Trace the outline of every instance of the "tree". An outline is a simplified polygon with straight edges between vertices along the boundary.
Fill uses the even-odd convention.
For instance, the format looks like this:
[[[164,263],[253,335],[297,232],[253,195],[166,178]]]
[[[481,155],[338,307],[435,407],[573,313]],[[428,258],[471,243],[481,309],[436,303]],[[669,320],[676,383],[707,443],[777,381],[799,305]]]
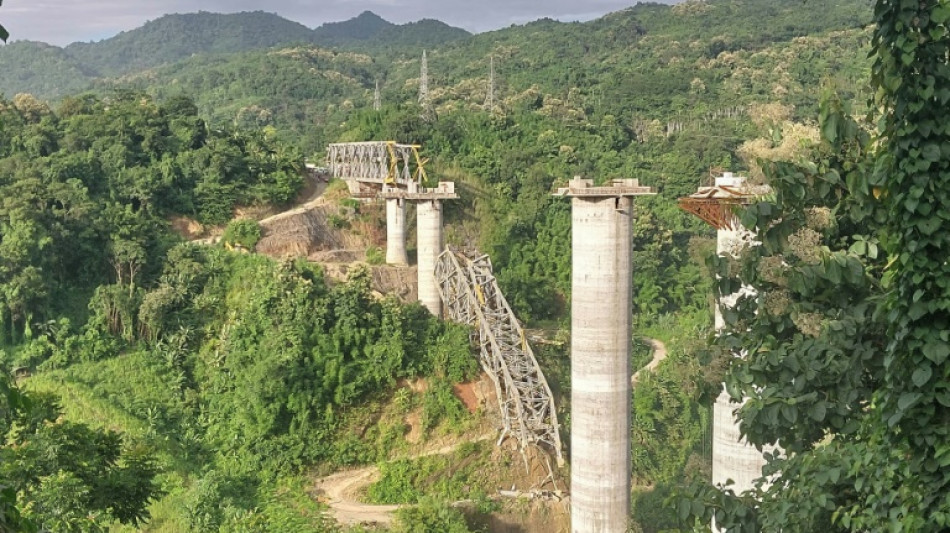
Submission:
[[[740,497],[698,486],[680,504],[681,514],[706,524],[711,517],[729,531],[944,531],[950,524],[950,303],[947,295],[950,201],[945,192],[950,182],[950,132],[945,129],[949,93],[950,7],[944,2],[877,1],[873,79],[883,114],[879,139],[873,140],[839,103],[825,103],[820,120],[823,141],[807,164],[777,163],[764,169],[775,192],[742,213],[743,224],[757,231],[761,244],[749,248],[739,263],[717,259],[721,295],[734,293],[742,283],[754,286],[758,294],[741,297],[735,309],[725,314],[727,330],[718,343],[727,352],[746,350],[745,359],[731,358],[727,388],[734,398],[750,397],[739,411],[743,432],[757,446],[780,445],[784,453],[768,454],[767,479],[752,493]]]
[[[466,523],[464,515],[458,510],[443,502],[439,502],[430,498],[424,498],[419,505],[401,508],[397,513],[397,524],[394,530],[398,533],[470,533],[471,531]]]
[[[153,481],[158,470],[153,458],[146,450],[124,446],[122,437],[115,432],[95,430],[83,425],[61,420],[58,399],[50,395],[21,392],[4,369],[0,369],[0,462],[0,531],[46,531],[91,532],[106,531],[113,520],[136,526],[149,518],[147,505],[162,492]]]
[[[11,429],[17,414],[21,412],[28,404],[27,400],[6,373],[0,375],[0,434],[5,435]],[[29,531],[27,524],[23,519],[16,505],[17,499],[17,493],[14,485],[11,480],[0,478],[0,531]],[[4,448],[0,448],[0,457],[4,454]]]
[[[0,26],[0,40],[2,40],[6,42],[9,36],[9,34],[5,28],[1,25]],[[0,5],[2,5],[2,0],[0,0]]]

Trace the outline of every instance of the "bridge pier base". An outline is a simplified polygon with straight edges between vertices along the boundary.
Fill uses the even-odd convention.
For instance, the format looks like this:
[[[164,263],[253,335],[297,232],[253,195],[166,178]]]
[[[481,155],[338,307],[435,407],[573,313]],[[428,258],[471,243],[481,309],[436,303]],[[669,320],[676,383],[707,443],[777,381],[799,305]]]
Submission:
[[[442,305],[435,270],[438,257],[442,252],[443,246],[443,230],[442,201],[435,199],[418,201],[417,207],[418,291],[419,301],[436,317],[442,317]]]
[[[386,199],[387,237],[386,263],[392,265],[398,265],[403,266],[408,265],[408,258],[406,250],[406,211],[405,200],[398,198]]]

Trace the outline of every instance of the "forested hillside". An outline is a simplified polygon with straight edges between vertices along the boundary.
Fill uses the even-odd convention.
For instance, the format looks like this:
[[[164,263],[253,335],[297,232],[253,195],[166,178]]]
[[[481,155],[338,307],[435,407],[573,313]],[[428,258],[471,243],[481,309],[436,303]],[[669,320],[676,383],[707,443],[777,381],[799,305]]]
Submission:
[[[209,53],[231,53],[283,44],[309,41],[313,32],[307,27],[272,14],[258,11],[234,14],[199,13],[166,15],[134,30],[124,32],[99,42],[83,43],[74,43],[64,48],[65,53],[89,70],[100,76],[115,76],[181,60],[196,54]]]
[[[470,37],[470,33],[459,28],[452,27],[440,21],[427,19],[401,25],[391,24],[369,10],[350,20],[336,23],[327,23],[315,29],[311,43],[324,47],[340,47],[379,52],[390,51],[395,49],[405,51],[410,48],[431,47]]]
[[[28,41],[16,41],[0,48],[0,61],[3,74],[0,78],[0,90],[11,97],[18,93],[25,92],[47,98],[77,93],[87,89],[94,73],[85,69],[61,48],[43,43]]]
[[[468,37],[468,32],[431,19],[400,25],[389,23],[369,11],[349,21],[326,24],[314,30],[271,13],[257,11],[233,14],[199,13],[165,15],[140,27],[97,42],[77,42],[61,48],[41,43],[19,42],[0,48],[0,92],[11,97],[17,93],[28,92],[40,98],[58,98],[89,88],[96,79],[119,77],[174,63],[198,55],[229,55],[251,50],[268,49],[279,45],[308,44],[324,47],[340,46],[361,47],[371,50],[407,50],[422,46],[435,46]]]
[[[122,431],[126,444],[142,453],[159,489],[149,493],[152,531],[337,531],[309,486],[313,475],[356,464],[382,462],[383,479],[369,491],[377,502],[421,502],[428,513],[405,513],[400,531],[464,531],[470,528],[446,500],[461,498],[462,487],[494,491],[472,468],[500,461],[487,446],[466,448],[473,461],[459,466],[424,458],[388,462],[411,447],[409,433],[458,435],[481,420],[463,409],[451,386],[477,373],[465,330],[437,321],[419,306],[372,298],[366,274],[356,271],[347,283],[329,283],[318,263],[280,261],[187,243],[169,228],[173,217],[224,227],[239,208],[288,205],[301,189],[304,155],[318,163],[328,142],[394,139],[422,144],[431,179],[456,181],[462,199],[446,206],[446,241],[490,254],[500,283],[519,318],[542,333],[539,361],[552,384],[568,435],[569,357],[565,348],[570,297],[570,216],[568,203],[549,194],[556,185],[577,174],[595,179],[634,178],[659,190],[658,197],[638,200],[634,247],[635,320],[637,335],[663,339],[670,349],[666,362],[640,378],[634,393],[634,518],[643,531],[688,530],[692,526],[663,504],[674,488],[709,475],[708,404],[722,380],[723,354],[707,349],[713,276],[706,262],[716,244],[708,227],[677,209],[676,200],[724,169],[762,178],[766,160],[796,160],[820,143],[817,125],[819,94],[835,92],[861,112],[868,96],[871,0],[844,0],[816,8],[797,0],[690,0],[674,6],[644,3],[584,24],[546,20],[472,36],[433,20],[397,26],[369,14],[313,30],[265,13],[172,15],[99,43],[58,48],[23,42],[0,48],[0,173],[0,365],[21,371],[21,389],[61,396],[66,419]],[[20,518],[42,524],[81,517],[82,501]],[[428,50],[429,108],[418,103],[421,49]],[[252,249],[257,224],[245,221],[239,227]],[[44,480],[21,490],[43,502]],[[490,61],[495,68],[493,107],[487,107]],[[634,366],[647,362],[650,350],[639,341]],[[382,109],[372,109],[376,80],[382,88]],[[495,503],[478,499],[479,513],[496,512]],[[359,202],[340,207],[359,213]]]
[[[691,300],[684,288],[697,286],[699,271],[661,289],[656,280],[691,271],[686,244],[701,226],[675,209],[671,200],[691,192],[711,168],[743,168],[757,147],[739,150],[743,142],[762,135],[777,149],[781,144],[784,121],[808,121],[816,115],[819,92],[837,89],[860,102],[866,95],[867,63],[863,54],[869,35],[864,25],[871,15],[868,0],[842,1],[820,13],[804,11],[799,1],[748,0],[729,2],[689,2],[676,6],[640,5],[589,23],[539,22],[483,34],[429,51],[430,92],[436,120],[423,121],[416,103],[421,49],[408,56],[398,49],[373,55],[303,46],[224,57],[198,57],[121,81],[116,85],[147,91],[162,99],[177,95],[194,95],[202,115],[217,123],[275,127],[278,136],[318,158],[327,142],[389,138],[422,143],[440,171],[458,174],[481,198],[469,212],[470,228],[478,224],[483,231],[457,233],[491,251],[520,312],[527,317],[557,316],[567,289],[567,269],[554,258],[566,258],[566,212],[546,198],[554,179],[580,174],[602,179],[633,176],[660,188],[663,196],[644,208],[643,223],[658,230],[643,234],[638,286],[638,306],[652,314],[688,306],[705,307],[705,300]],[[495,107],[490,114],[486,108],[489,59],[494,56],[496,74]],[[382,85],[383,111],[371,110],[375,80]],[[117,84],[107,82],[98,86],[104,91]],[[534,282],[553,275],[555,282]]]
[[[445,389],[475,370],[464,330],[432,319],[420,306],[372,299],[366,274],[353,273],[348,283],[328,287],[319,266],[300,262],[277,263],[263,257],[185,243],[170,230],[169,217],[184,215],[212,224],[229,221],[236,205],[284,205],[302,186],[300,153],[257,132],[210,130],[187,99],[171,99],[159,105],[143,95],[130,93],[101,100],[91,97],[65,99],[55,110],[28,96],[0,101],[0,172],[4,201],[0,212],[2,295],[0,310],[0,367],[38,374],[27,382],[45,403],[21,402],[4,387],[1,406],[12,405],[24,420],[55,420],[59,404],[69,416],[97,427],[121,428],[138,462],[115,464],[120,441],[115,435],[89,454],[110,453],[101,461],[129,480],[94,481],[92,473],[69,466],[77,457],[73,448],[50,448],[47,469],[29,468],[31,479],[17,475],[51,437],[69,438],[70,425],[52,434],[40,432],[30,441],[19,425],[0,426],[11,440],[31,444],[0,447],[0,480],[37,506],[20,508],[26,524],[96,530],[95,517],[107,528],[114,518],[136,523],[148,518],[141,505],[166,493],[177,514],[159,513],[169,530],[233,530],[239,523],[268,522],[275,531],[299,518],[268,498],[278,482],[308,466],[324,464],[326,468],[383,459],[403,433],[399,422],[389,429],[367,422],[375,415],[369,402],[387,398],[400,378],[431,377],[421,413],[427,429],[461,406]],[[63,474],[62,483],[86,483],[92,502],[109,501],[117,483],[149,482],[156,471],[162,472],[158,488],[142,487],[127,508],[89,515],[98,506],[81,497],[55,504],[56,491],[67,490],[43,476]],[[257,510],[266,502],[279,508],[270,514]]]

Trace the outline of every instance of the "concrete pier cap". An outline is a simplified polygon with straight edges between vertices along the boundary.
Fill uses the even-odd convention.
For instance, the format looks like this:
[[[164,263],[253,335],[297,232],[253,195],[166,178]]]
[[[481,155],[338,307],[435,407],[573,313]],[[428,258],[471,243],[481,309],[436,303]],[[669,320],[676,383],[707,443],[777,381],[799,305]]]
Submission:
[[[458,199],[459,197],[456,191],[454,182],[439,182],[437,187],[431,188],[422,187],[413,183],[406,189],[398,189],[394,188],[382,191],[378,197],[388,200],[391,199],[399,199],[411,201],[444,200]]]
[[[593,180],[576,177],[554,195],[572,198],[571,407],[571,532],[576,533],[626,533],[630,517],[631,462],[630,455],[631,402],[630,347],[632,332],[632,243],[633,197],[656,194],[651,187],[641,186],[637,179],[617,179],[596,187]]]
[[[576,176],[569,181],[567,187],[558,188],[554,196],[579,197],[621,197],[651,195],[656,195],[655,190],[651,187],[641,186],[638,179],[615,179],[602,186],[594,186],[594,180]]]
[[[724,172],[722,176],[715,178],[715,186],[720,187],[740,187],[744,185],[747,178],[735,175],[731,172]]]

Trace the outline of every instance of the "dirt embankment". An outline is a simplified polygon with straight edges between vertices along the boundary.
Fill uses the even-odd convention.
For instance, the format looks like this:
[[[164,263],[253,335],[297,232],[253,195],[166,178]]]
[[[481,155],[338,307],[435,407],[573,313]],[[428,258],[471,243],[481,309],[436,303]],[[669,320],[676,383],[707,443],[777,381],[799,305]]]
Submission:
[[[348,274],[358,263],[370,268],[372,287],[377,296],[393,295],[406,302],[417,301],[417,267],[398,267],[383,265],[367,265],[367,249],[372,246],[385,247],[378,230],[373,224],[358,220],[353,209],[340,205],[336,193],[324,195],[326,188],[324,184],[311,189],[304,201],[296,208],[259,220],[263,235],[256,247],[257,252],[279,259],[303,257],[323,265],[326,274],[331,280],[341,281],[347,279]]]
[[[236,211],[236,217],[257,219],[262,231],[262,237],[255,248],[256,252],[281,260],[300,257],[322,264],[328,279],[345,282],[350,271],[358,264],[370,268],[372,288],[377,296],[394,295],[404,302],[417,301],[417,267],[400,267],[367,264],[367,249],[374,245],[383,249],[382,232],[372,220],[359,220],[353,207],[341,206],[341,200],[349,196],[345,190],[328,190],[327,181],[312,175],[292,208],[275,214],[267,209],[244,208]],[[192,242],[210,245],[218,243],[224,227],[206,227],[187,217],[175,217],[169,221],[173,230]],[[372,213],[375,206],[360,206]]]
[[[365,250],[369,244],[362,237],[343,229],[346,214],[343,209],[321,195],[325,187],[314,190],[311,198],[294,208],[260,220],[262,236],[256,247],[256,251],[276,258],[299,257],[307,257],[314,253],[344,250]]]

